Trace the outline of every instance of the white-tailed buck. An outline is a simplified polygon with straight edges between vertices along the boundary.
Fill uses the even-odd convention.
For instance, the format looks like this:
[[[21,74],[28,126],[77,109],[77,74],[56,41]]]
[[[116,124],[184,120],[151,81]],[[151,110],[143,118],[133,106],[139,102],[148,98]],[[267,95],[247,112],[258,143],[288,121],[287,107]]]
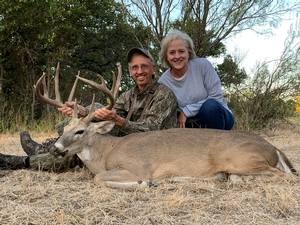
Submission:
[[[89,115],[84,118],[77,118],[77,107],[75,107],[73,117],[70,123],[64,128],[64,132],[51,150],[52,155],[60,156],[77,154],[91,172],[95,175],[94,180],[97,184],[103,182],[112,185],[121,186],[136,183],[141,181],[152,182],[167,178],[182,177],[205,178],[213,177],[218,173],[242,175],[257,175],[266,179],[276,180],[296,172],[291,163],[283,153],[260,136],[251,132],[236,130],[229,131],[208,129],[182,129],[178,128],[130,134],[123,137],[115,137],[108,133],[114,127],[114,123],[110,121],[94,122],[93,98],[92,106]],[[112,109],[115,95],[108,90],[103,79],[101,85],[77,76],[77,78],[103,91],[109,98],[111,103],[108,107]],[[39,98],[49,104],[56,106],[62,104],[44,97],[38,94]],[[36,91],[39,92],[41,79],[36,84]],[[121,70],[119,65],[118,81],[121,76]],[[114,87],[114,90],[118,89],[119,81]]]

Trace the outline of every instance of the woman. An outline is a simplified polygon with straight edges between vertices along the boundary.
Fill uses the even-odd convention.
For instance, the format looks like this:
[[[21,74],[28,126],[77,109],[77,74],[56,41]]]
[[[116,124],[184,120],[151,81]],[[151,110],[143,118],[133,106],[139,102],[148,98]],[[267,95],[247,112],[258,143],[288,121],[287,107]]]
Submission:
[[[220,79],[214,68],[208,60],[204,58],[197,58],[194,49],[194,44],[190,37],[186,34],[178,30],[172,30],[163,40],[161,44],[160,60],[163,67],[168,68],[162,75],[158,81],[172,89],[177,98],[178,106],[178,128],[207,128],[231,130],[234,124],[234,118],[231,111],[228,107],[227,102],[223,96]]]

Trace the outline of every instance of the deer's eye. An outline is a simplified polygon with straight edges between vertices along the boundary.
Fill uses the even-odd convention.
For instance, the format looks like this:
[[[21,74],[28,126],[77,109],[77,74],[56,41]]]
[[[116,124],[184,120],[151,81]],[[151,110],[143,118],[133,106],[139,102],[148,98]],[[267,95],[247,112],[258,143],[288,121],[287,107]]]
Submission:
[[[75,135],[79,135],[84,133],[84,130],[80,130],[76,132]]]

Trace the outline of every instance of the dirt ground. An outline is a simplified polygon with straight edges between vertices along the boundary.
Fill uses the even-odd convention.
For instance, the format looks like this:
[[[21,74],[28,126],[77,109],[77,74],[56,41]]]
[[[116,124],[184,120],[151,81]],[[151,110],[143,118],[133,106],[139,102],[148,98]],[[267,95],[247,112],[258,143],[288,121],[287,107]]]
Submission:
[[[12,171],[8,170],[0,170],[0,224],[28,224],[32,225],[49,224],[85,224],[89,225],[98,224],[220,224],[284,224],[295,225],[300,223],[300,180],[276,182],[266,182],[254,180],[246,181],[236,184],[227,181],[203,180],[192,181],[184,183],[168,182],[159,183],[157,187],[145,188],[141,187],[131,190],[112,189],[103,185],[97,186],[92,183],[92,176],[87,169],[81,169],[64,173],[57,173],[29,170]],[[285,153],[298,171],[300,171],[300,159],[299,155],[300,143],[300,134],[298,129],[268,131],[263,135],[266,139]],[[18,134],[1,134],[0,139],[0,153],[8,154],[25,155],[21,148]],[[41,142],[50,137],[57,137],[54,133],[47,134],[33,133],[32,136],[36,141]]]

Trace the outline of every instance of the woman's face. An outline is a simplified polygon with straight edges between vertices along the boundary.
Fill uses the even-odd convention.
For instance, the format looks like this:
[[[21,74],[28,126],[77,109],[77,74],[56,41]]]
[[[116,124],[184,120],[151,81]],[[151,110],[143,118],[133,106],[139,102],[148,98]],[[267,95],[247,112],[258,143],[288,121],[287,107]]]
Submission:
[[[189,53],[187,48],[183,39],[176,39],[174,40],[173,40],[169,43],[167,51],[167,59],[170,64],[172,69],[177,70],[183,70],[185,73],[188,67],[188,61]]]

